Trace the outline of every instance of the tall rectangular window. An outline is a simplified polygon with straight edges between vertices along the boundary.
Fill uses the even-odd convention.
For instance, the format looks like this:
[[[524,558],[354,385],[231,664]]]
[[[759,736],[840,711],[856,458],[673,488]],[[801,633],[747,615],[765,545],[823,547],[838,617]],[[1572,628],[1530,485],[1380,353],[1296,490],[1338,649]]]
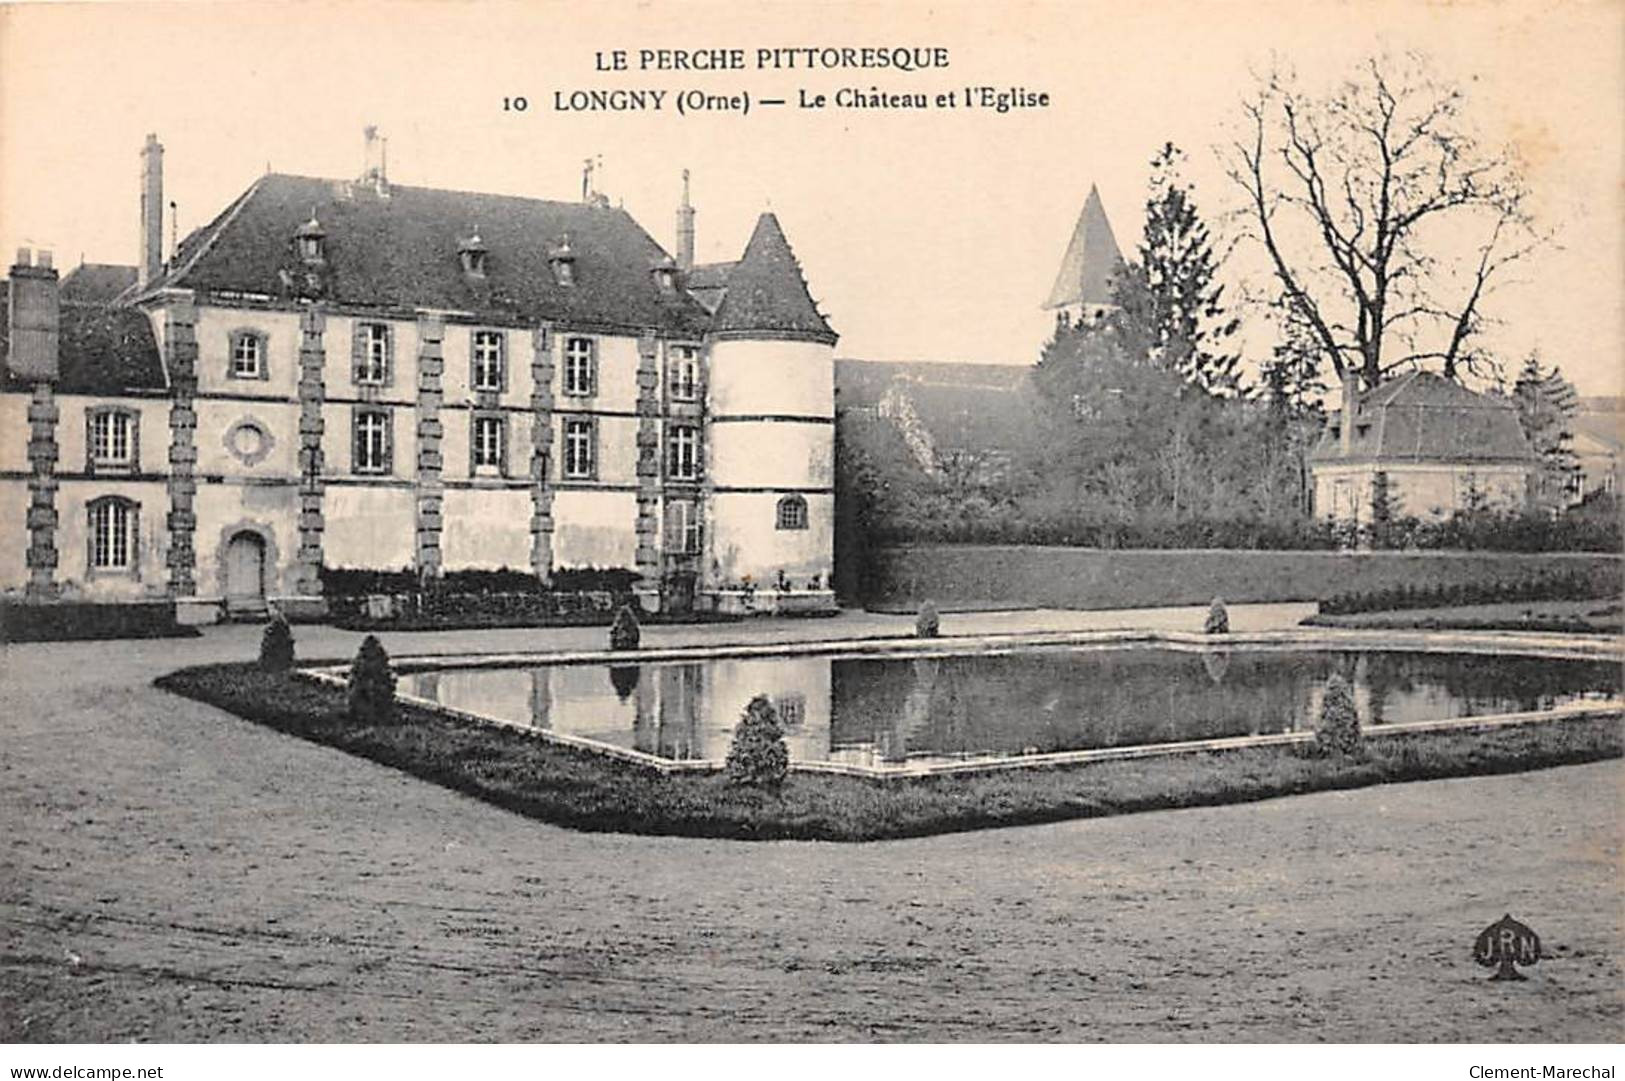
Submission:
[[[669,428],[667,471],[668,478],[674,480],[697,480],[700,474],[698,428],[686,425],[676,425]]]
[[[684,500],[672,500],[666,504],[666,551],[676,554],[700,554],[702,539],[699,507],[695,502]]]
[[[502,471],[505,460],[505,450],[506,422],[504,417],[493,415],[476,415],[473,420],[472,438],[473,444],[472,458],[475,470],[492,471]]]
[[[697,398],[699,387],[699,368],[698,351],[696,347],[679,345],[671,348],[669,362],[669,391],[671,399],[679,401],[692,401]]]
[[[132,504],[115,498],[105,498],[90,505],[91,531],[91,566],[99,570],[129,570],[133,564],[135,510]]]
[[[505,385],[504,356],[505,336],[499,331],[473,331],[471,348],[472,354],[472,387],[478,391],[502,391]]]
[[[358,410],[354,415],[354,438],[353,471],[357,473],[384,473],[390,471],[390,418],[388,412],[381,410]]]
[[[581,337],[566,338],[564,356],[563,388],[565,394],[577,396],[589,396],[596,392],[596,344],[593,339]]]
[[[591,418],[567,418],[564,422],[564,453],[563,472],[565,477],[571,479],[591,479],[595,474],[596,463],[595,426]]]
[[[106,409],[92,413],[90,424],[90,451],[93,464],[100,466],[128,466],[133,463],[134,457],[133,417],[129,412],[113,409]]]
[[[360,322],[355,325],[355,343],[353,351],[355,382],[359,384],[383,384],[389,380],[391,358],[390,339],[390,329],[387,324]]]

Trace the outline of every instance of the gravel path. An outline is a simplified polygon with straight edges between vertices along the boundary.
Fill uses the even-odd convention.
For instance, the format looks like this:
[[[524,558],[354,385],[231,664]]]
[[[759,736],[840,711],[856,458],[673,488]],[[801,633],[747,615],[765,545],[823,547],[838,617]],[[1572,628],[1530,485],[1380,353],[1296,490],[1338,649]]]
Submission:
[[[150,678],[173,667],[252,652],[256,628],[213,629],[202,640],[9,647],[0,658],[0,1041],[713,1040],[1050,1040],[1615,1041],[1625,1038],[1625,921],[1620,892],[1623,765],[1614,762],[1504,777],[1432,782],[1205,809],[868,845],[733,843],[579,834],[531,822],[393,772],[152,690]],[[1551,954],[1523,984],[1489,984],[1469,956],[1475,933],[1507,910],[1535,926]],[[596,643],[600,631],[409,636],[389,643],[397,652]],[[347,652],[357,636],[300,629],[305,654]],[[651,628],[650,642],[740,636],[738,628]],[[863,631],[876,616],[789,626],[789,635]]]

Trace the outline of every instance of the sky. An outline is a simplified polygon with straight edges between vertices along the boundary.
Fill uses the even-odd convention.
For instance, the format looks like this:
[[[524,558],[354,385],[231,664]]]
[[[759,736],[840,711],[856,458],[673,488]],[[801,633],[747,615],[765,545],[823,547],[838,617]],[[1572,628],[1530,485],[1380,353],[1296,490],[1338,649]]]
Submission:
[[[362,128],[373,123],[386,135],[392,182],[563,199],[579,198],[584,158],[602,159],[596,185],[670,249],[682,169],[691,170],[700,261],[736,259],[763,209],[778,214],[822,309],[841,336],[838,356],[1031,364],[1052,324],[1042,305],[1089,187],[1096,183],[1124,251],[1138,243],[1151,155],[1166,140],[1185,148],[1197,203],[1225,243],[1238,197],[1215,152],[1235,133],[1255,74],[1282,60],[1314,78],[1334,78],[1376,51],[1422,50],[1439,75],[1466,89],[1470,116],[1488,143],[1508,143],[1524,162],[1540,224],[1553,238],[1492,301],[1491,345],[1511,365],[1536,347],[1586,394],[1625,394],[1625,4],[1551,0],[1208,2],[1078,3],[729,3],[15,4],[0,6],[0,245],[52,248],[59,264],[136,261],[139,149],[149,131],[165,144],[166,199],[176,200],[181,236],[210,219],[264,171],[353,178],[362,170]],[[938,95],[970,85],[1048,94],[1049,105],[1008,110],[801,108],[801,98],[847,90]],[[798,47],[943,49],[948,65],[921,70],[759,70],[757,50]],[[555,95],[607,89],[667,91],[660,111],[560,111]],[[638,70],[641,51],[743,49],[745,70]],[[676,113],[672,104],[681,90],[724,99],[749,94],[752,108]],[[1231,296],[1262,273],[1256,252],[1240,247],[1225,266]],[[1246,348],[1264,350],[1270,337],[1256,321]],[[628,71],[605,71],[616,48],[628,52]]]

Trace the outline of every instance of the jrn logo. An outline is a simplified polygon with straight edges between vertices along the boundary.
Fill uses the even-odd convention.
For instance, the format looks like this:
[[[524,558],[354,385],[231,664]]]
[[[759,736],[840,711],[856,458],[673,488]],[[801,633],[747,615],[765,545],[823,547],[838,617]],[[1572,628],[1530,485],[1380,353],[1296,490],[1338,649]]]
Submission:
[[[1534,930],[1507,914],[1484,929],[1477,937],[1474,948],[1474,958],[1481,966],[1498,968],[1491,981],[1515,980],[1520,981],[1528,978],[1516,971],[1514,965],[1527,967],[1538,962],[1542,957],[1539,937]]]

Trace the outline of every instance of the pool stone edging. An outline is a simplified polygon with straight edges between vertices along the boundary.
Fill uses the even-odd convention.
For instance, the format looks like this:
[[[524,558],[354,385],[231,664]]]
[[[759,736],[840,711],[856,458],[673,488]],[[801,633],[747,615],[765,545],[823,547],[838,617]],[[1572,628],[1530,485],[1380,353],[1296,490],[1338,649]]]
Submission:
[[[919,638],[910,636],[759,644],[742,643],[619,651],[606,650],[424,655],[396,658],[391,665],[397,673],[473,668],[506,668],[558,664],[641,663],[722,658],[788,656],[945,656],[1007,652],[1031,646],[1153,646],[1197,653],[1234,646],[1289,648],[1378,649],[1385,651],[1497,654],[1590,660],[1625,657],[1625,642],[1608,636],[1551,633],[1314,629],[1214,635],[1158,630],[1055,631]],[[794,772],[844,775],[877,780],[1043,768],[1311,743],[1315,733],[1303,731],[1039,754],[967,759],[959,762],[879,768],[832,762],[791,763]],[[445,716],[522,733],[544,741],[625,761],[663,774],[720,772],[722,760],[674,760],[573,735],[532,727],[444,705],[419,696],[397,693],[398,701]],[[1361,727],[1367,739],[1443,731],[1487,730],[1542,722],[1625,715],[1625,700],[1568,705],[1550,710]],[[347,685],[347,664],[295,669],[295,678],[341,688]]]

